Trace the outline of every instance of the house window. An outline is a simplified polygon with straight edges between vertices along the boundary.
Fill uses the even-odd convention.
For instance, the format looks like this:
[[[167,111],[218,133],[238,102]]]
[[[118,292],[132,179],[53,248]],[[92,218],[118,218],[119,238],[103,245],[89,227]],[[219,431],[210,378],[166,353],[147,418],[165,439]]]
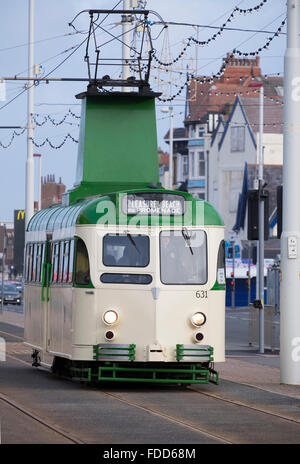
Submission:
[[[208,116],[208,132],[213,132],[216,128],[218,123],[219,117],[220,116],[216,113],[210,113]]]
[[[205,158],[204,151],[200,151],[202,152],[198,152],[198,167],[199,177],[205,177]]]
[[[196,131],[195,129],[195,125],[191,125],[190,128],[190,138],[195,138]]]
[[[188,176],[189,164],[188,160],[188,156],[184,155],[183,157],[182,155],[182,170],[183,176]]]
[[[231,127],[231,152],[244,152],[245,150],[245,126],[234,126],[236,127]]]
[[[198,137],[200,138],[204,137],[205,133],[205,129],[201,126],[198,126]]]
[[[194,177],[195,163],[195,154],[196,153],[192,152],[190,154],[190,176],[191,178]]]

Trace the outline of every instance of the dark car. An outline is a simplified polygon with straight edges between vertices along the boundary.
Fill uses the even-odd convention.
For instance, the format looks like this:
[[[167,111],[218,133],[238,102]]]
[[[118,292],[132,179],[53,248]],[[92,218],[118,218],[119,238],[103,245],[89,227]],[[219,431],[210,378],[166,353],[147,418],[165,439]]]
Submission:
[[[20,292],[19,292],[14,284],[4,284],[4,295],[3,304],[14,304],[21,305],[22,298],[21,297]],[[0,303],[2,303],[2,286],[0,286]]]

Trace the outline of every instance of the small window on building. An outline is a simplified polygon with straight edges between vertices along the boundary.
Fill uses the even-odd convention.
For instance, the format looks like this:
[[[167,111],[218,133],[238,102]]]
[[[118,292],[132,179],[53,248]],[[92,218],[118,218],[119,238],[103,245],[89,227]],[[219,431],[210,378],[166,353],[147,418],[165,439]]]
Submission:
[[[190,138],[195,138],[196,132],[195,125],[191,125],[190,128]]]
[[[190,177],[194,177],[195,173],[194,175],[195,167],[195,154],[194,152],[190,152]]]
[[[231,152],[244,152],[245,150],[245,126],[234,126],[236,127],[231,127]]]
[[[185,156],[182,156],[182,170],[183,176],[188,176],[189,164],[188,160],[188,156],[187,155],[183,155]]]
[[[88,285],[90,282],[90,270],[88,253],[87,248],[85,244],[82,239],[78,239],[77,241],[76,254],[76,258],[75,279],[75,283],[78,285]]]
[[[199,177],[205,177],[205,158],[204,151],[200,151],[202,152],[198,152],[198,167]]]
[[[216,113],[210,113],[208,116],[208,132],[212,133],[216,128],[218,123],[219,117],[220,116]]]
[[[205,129],[201,126],[198,126],[198,137],[200,138],[204,137],[205,133]]]

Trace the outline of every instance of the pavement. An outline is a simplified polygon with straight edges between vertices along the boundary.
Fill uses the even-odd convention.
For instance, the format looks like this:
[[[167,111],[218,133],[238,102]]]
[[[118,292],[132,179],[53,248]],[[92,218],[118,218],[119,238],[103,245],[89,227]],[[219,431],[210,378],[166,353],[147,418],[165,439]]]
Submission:
[[[256,348],[250,347],[245,344],[242,351],[237,345],[237,349],[232,349],[233,345],[231,344],[227,354],[225,363],[215,363],[215,369],[220,373],[220,383],[222,379],[240,383],[249,386],[255,387],[262,390],[287,396],[300,399],[300,385],[286,385],[280,383],[279,353],[271,353],[259,354]],[[0,310],[0,321],[9,324],[19,327],[24,327],[24,314],[18,310],[4,308],[3,314]],[[249,308],[235,308],[236,313],[244,311]],[[230,318],[227,322],[230,323]]]

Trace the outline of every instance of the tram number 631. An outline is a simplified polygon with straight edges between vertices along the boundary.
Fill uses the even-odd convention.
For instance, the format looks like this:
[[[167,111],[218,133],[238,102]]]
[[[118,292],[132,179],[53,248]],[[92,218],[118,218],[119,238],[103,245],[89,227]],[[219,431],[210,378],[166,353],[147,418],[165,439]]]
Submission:
[[[200,299],[207,298],[208,298],[208,294],[207,290],[199,290],[197,291],[196,292],[196,298],[202,298]]]

